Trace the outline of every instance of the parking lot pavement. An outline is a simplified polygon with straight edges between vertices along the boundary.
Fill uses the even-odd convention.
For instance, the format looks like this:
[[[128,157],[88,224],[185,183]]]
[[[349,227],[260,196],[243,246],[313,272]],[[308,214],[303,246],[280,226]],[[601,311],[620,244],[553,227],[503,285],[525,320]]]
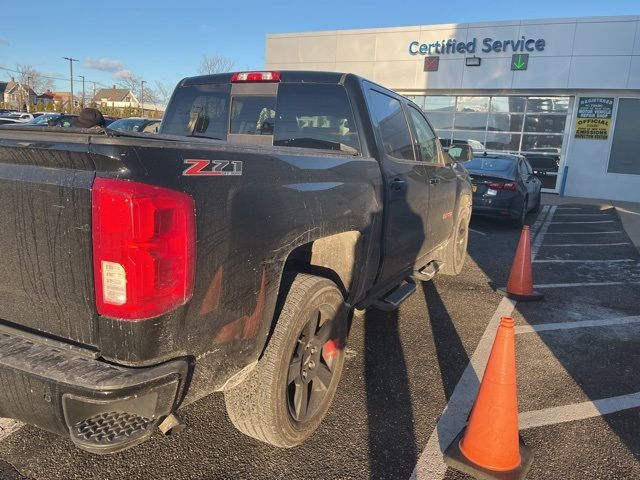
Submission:
[[[521,434],[536,453],[528,479],[640,478],[640,282],[640,256],[630,243],[615,212],[597,206],[563,205],[543,208],[534,227],[534,279],[545,295],[544,302],[515,304],[492,290],[505,284],[520,231],[502,222],[473,218],[466,270],[458,277],[439,276],[422,286],[396,313],[384,313],[373,310],[354,320],[344,373],[335,401],[319,431],[300,447],[285,451],[263,445],[238,433],[227,420],[222,395],[213,395],[183,409],[187,430],[175,437],[154,436],[149,442],[119,454],[100,458],[74,449],[69,441],[26,426],[0,440],[0,478],[15,478],[18,472],[26,477],[42,479],[67,478],[391,478],[461,479],[466,477],[443,466],[440,453],[467,418],[501,313],[512,313],[516,321]],[[556,246],[571,243],[577,247]]]

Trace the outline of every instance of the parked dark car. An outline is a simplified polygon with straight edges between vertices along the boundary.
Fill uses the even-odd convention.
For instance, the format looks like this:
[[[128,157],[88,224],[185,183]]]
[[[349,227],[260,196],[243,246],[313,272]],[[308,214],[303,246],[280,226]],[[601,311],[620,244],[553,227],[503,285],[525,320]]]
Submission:
[[[467,144],[444,152],[433,129],[418,106],[394,92],[350,73],[285,71],[228,73],[183,79],[176,88],[157,136],[102,128],[90,131],[69,127],[63,134],[50,128],[4,127],[0,129],[0,273],[0,397],[0,417],[15,418],[70,438],[79,448],[98,453],[114,452],[143,442],[161,424],[164,431],[179,423],[177,409],[218,390],[223,392],[230,420],[242,433],[283,448],[298,445],[315,431],[328,410],[340,379],[354,307],[393,310],[417,290],[416,280],[427,281],[437,274],[459,275],[465,263],[471,205],[471,184],[466,170],[454,166],[473,157]]]
[[[497,152],[485,152],[484,154],[478,155],[464,165],[471,175],[473,196],[473,214],[494,216],[511,219],[519,225],[524,225],[528,213],[539,209],[541,201],[541,181],[533,172],[532,167],[524,156]]]
[[[440,138],[441,146],[446,149],[451,147],[453,145],[469,145],[474,152],[482,152],[486,150],[484,144],[476,140],[470,139],[455,139],[451,140],[450,138],[444,139],[446,138]]]
[[[50,121],[58,119],[63,114],[52,112],[54,113],[46,113],[39,115],[35,118],[28,122],[24,125],[37,126],[48,126]]]
[[[110,124],[109,128],[116,130],[127,132],[153,133],[157,133],[161,122],[157,119],[133,117],[131,118],[125,118],[117,120]]]
[[[78,117],[78,115],[65,114],[51,119],[46,122],[48,126],[71,127],[71,123],[74,119]]]

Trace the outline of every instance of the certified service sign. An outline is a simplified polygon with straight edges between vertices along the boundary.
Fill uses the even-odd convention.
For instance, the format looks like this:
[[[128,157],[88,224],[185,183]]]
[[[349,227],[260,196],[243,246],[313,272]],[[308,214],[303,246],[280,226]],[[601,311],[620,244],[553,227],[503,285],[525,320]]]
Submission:
[[[614,99],[607,97],[581,97],[579,101],[576,124],[575,135],[576,140],[577,139],[607,140],[611,123]]]

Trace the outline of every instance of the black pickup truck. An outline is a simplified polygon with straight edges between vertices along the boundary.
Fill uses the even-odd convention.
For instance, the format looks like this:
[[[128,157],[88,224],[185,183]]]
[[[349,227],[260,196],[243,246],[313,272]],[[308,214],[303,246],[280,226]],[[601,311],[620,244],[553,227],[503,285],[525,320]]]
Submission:
[[[175,88],[158,135],[49,127],[1,127],[0,136],[0,417],[14,418],[70,438],[79,447],[95,453],[111,453],[144,441],[157,426],[165,432],[181,425],[176,409],[216,391],[223,391],[230,419],[241,432],[280,448],[298,445],[318,427],[332,400],[343,368],[345,344],[355,308],[394,309],[416,289],[415,280],[427,281],[437,272],[459,274],[465,260],[471,204],[471,184],[464,168],[456,162],[470,158],[471,151],[463,146],[444,152],[423,112],[409,100],[353,74],[293,72],[245,72],[186,78]]]

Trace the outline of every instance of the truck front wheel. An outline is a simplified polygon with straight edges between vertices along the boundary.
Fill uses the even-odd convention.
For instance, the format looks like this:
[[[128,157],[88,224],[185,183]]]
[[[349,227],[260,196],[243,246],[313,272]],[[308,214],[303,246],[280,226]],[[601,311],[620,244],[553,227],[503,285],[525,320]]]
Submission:
[[[459,275],[462,271],[466,257],[468,240],[470,216],[470,208],[464,207],[459,210],[454,228],[454,231],[448,244],[445,248],[444,257],[444,263],[440,271],[446,275]]]
[[[298,273],[292,283],[266,350],[255,368],[243,382],[225,392],[225,401],[228,414],[233,424],[243,433],[263,442],[280,447],[289,448],[300,444],[316,430],[328,410],[338,385],[344,363],[344,350],[347,336],[348,314],[342,293],[333,282],[325,278]]]

